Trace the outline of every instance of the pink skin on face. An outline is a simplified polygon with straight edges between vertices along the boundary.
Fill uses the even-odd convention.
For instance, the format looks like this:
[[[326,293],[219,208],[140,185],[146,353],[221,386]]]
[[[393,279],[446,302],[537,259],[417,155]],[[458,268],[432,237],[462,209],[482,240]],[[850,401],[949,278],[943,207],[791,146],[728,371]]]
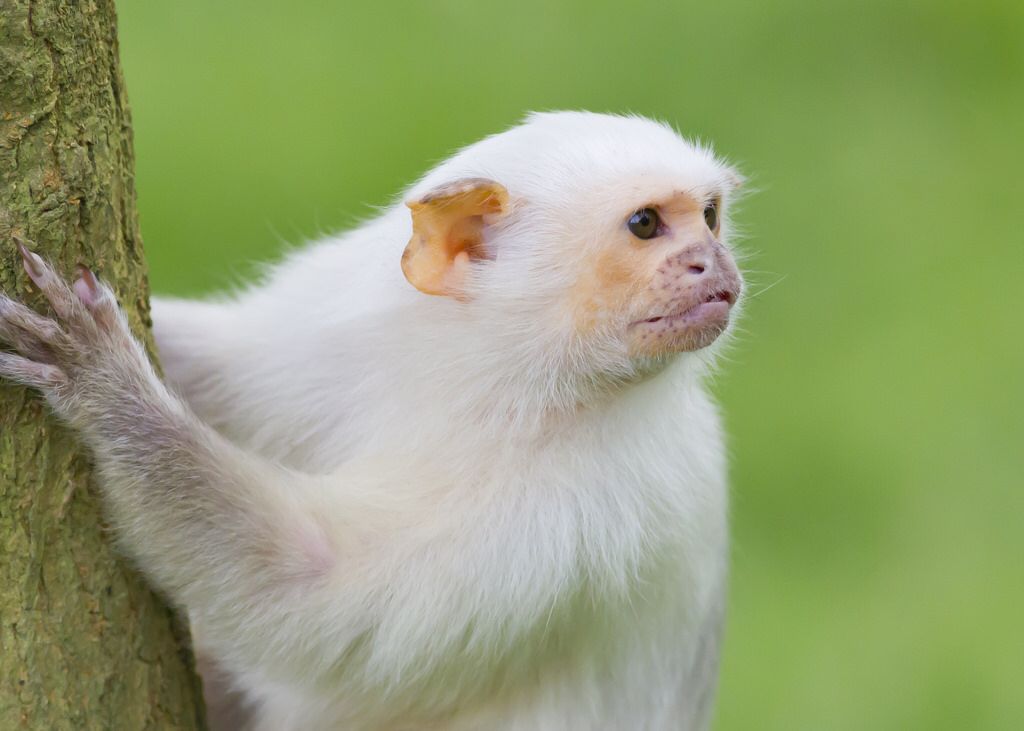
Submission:
[[[741,289],[739,273],[728,251],[708,232],[696,242],[668,256],[658,268],[652,283],[655,294],[654,312],[651,316],[631,323],[628,329],[632,351],[644,354],[663,352],[693,351],[710,345],[727,327],[731,309],[737,300]]]

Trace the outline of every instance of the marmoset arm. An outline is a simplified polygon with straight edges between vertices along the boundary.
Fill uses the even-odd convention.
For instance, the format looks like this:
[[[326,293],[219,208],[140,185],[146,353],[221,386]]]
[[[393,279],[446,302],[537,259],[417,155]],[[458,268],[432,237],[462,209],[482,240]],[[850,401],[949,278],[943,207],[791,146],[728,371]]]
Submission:
[[[56,320],[45,317],[0,294],[0,338],[17,352],[0,352],[0,376],[40,390],[54,411],[76,430],[94,454],[101,487],[121,543],[152,580],[176,602],[187,607],[219,645],[275,665],[301,665],[305,673],[335,661],[351,636],[365,629],[359,619],[370,609],[358,600],[372,593],[367,576],[338,568],[346,523],[362,523],[364,532],[387,510],[361,470],[354,470],[352,490],[336,490],[335,479],[294,473],[239,449],[202,422],[161,383],[140,344],[133,336],[111,290],[85,268],[70,287],[45,261],[20,244],[27,273],[50,301]],[[338,590],[349,578],[355,585],[346,593]],[[396,524],[392,514],[383,522]]]

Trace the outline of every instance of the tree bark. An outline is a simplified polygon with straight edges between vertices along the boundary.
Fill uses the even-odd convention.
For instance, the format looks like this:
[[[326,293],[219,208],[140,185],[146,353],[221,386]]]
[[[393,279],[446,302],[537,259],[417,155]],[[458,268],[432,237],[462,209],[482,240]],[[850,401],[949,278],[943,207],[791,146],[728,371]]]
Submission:
[[[201,729],[203,702],[185,630],[113,549],[102,521],[97,493],[90,485],[88,460],[69,433],[53,421],[36,395],[5,384],[0,390],[0,729]],[[0,289],[42,307],[38,293],[31,292],[10,235],[33,241],[32,248],[70,274],[75,263],[87,263],[114,287],[138,334],[150,344],[147,281],[135,206],[131,126],[118,54],[113,1],[0,0]]]

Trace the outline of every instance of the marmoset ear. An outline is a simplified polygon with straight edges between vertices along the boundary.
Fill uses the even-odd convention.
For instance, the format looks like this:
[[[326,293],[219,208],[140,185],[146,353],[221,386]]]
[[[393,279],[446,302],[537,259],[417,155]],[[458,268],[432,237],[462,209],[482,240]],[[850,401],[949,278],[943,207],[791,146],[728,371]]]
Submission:
[[[402,270],[408,281],[425,294],[456,296],[460,294],[469,261],[487,256],[483,244],[483,231],[488,219],[506,214],[509,204],[509,194],[503,186],[492,180],[481,178],[465,178],[435,188],[418,200],[406,203],[412,212],[413,234],[402,256]]]

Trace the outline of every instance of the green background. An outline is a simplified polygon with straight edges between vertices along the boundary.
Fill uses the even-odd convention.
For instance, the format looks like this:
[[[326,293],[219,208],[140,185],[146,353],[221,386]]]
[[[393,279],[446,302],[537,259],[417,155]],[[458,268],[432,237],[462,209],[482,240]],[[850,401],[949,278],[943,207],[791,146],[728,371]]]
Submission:
[[[511,125],[528,110],[568,108],[638,112],[668,120],[689,135],[705,138],[752,177],[754,192],[740,208],[753,293],[739,340],[716,387],[727,412],[733,464],[734,576],[716,730],[1024,729],[1024,401],[1021,296],[1024,291],[1024,2],[698,2],[356,3],[181,0],[164,4],[131,0],[120,5],[122,51],[134,116],[142,227],[156,292],[200,295],[241,280],[287,245],[358,223],[452,149]]]

